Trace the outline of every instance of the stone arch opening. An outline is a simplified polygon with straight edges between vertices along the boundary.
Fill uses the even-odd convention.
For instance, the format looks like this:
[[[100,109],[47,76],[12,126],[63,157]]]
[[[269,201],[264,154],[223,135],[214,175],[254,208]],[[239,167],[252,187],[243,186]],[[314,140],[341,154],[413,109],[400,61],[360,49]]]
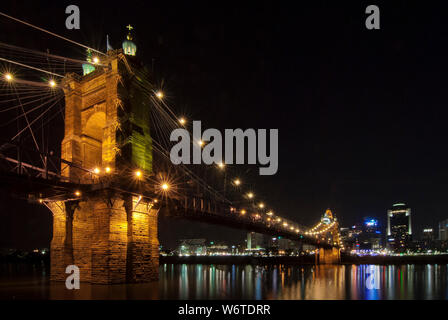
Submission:
[[[83,166],[87,169],[89,169],[102,166],[102,159],[104,139],[104,133],[106,125],[106,114],[103,112],[96,112],[89,117],[83,129]]]

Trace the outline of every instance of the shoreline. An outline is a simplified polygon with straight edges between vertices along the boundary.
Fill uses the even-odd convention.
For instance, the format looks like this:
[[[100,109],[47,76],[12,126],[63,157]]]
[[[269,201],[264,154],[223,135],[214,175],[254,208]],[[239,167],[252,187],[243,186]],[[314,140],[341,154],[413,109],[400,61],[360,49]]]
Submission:
[[[290,257],[292,256],[271,257],[233,256],[191,256],[187,257],[171,256],[160,256],[159,264],[218,264],[227,265],[231,264],[240,265],[274,265],[278,264],[295,265],[310,265],[315,264],[315,256]],[[355,256],[341,255],[341,265],[352,264],[358,265],[363,264],[395,265],[402,264],[448,264],[448,254],[443,255],[429,255],[407,256],[362,256],[364,257]]]

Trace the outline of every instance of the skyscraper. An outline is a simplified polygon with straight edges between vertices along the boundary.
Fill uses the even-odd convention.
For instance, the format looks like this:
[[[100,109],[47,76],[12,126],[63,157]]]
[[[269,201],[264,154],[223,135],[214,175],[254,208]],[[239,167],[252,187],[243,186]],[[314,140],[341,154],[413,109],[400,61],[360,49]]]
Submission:
[[[362,231],[359,236],[359,244],[360,244],[359,248],[366,250],[376,250],[381,249],[382,245],[382,235],[381,233],[378,219],[373,218],[365,218],[362,227]]]
[[[252,250],[265,249],[265,239],[264,235],[259,233],[253,232],[249,232],[247,235],[247,248],[248,250]]]
[[[387,244],[390,249],[398,252],[402,252],[406,250],[412,239],[411,211],[404,203],[396,203],[387,212]]]
[[[439,240],[443,241],[447,241],[448,239],[448,219],[446,219],[440,222],[439,223]]]

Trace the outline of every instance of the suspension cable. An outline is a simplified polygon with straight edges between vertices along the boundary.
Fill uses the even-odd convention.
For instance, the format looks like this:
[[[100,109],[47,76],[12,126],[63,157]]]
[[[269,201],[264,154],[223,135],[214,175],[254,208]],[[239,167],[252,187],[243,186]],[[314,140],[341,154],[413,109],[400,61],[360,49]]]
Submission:
[[[63,76],[58,74],[42,69],[31,66],[14,61],[8,59],[2,58],[0,56],[0,61],[3,61],[14,64],[31,69],[46,73],[51,75],[56,76],[63,78],[65,77]]]
[[[31,24],[19,19],[15,18],[4,13],[0,12],[0,15],[21,23],[38,30],[49,34],[64,40],[80,46],[106,56],[106,54],[102,52],[95,49],[89,47],[77,42],[54,33],[44,29]]]

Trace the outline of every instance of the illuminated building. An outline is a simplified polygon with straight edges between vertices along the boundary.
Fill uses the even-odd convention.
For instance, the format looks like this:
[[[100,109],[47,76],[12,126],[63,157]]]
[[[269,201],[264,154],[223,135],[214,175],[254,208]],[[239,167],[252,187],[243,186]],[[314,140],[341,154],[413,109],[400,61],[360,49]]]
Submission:
[[[341,242],[343,243],[344,247],[347,251],[355,250],[359,249],[360,245],[360,236],[362,233],[362,225],[358,224],[357,224],[350,227],[340,228],[341,238]]]
[[[364,218],[362,228],[362,232],[358,235],[359,241],[359,249],[366,250],[377,250],[382,248],[382,233],[381,233],[378,220],[373,218]]]
[[[421,249],[427,249],[425,250],[433,249],[435,246],[434,240],[435,240],[433,228],[429,227],[427,227],[423,229],[421,245]]]
[[[439,222],[439,240],[444,241],[448,241],[448,219],[442,220],[444,221]]]
[[[183,239],[185,240],[181,240],[178,250],[179,255],[204,255],[207,253],[206,240],[204,239]]]
[[[428,241],[433,241],[434,239],[434,233],[432,228],[427,228],[423,229],[423,240]]]
[[[387,212],[387,242],[388,248],[394,251],[400,252],[404,252],[408,247],[412,239],[411,211],[404,203],[396,203]]]
[[[254,232],[250,232],[247,236],[247,249],[250,250],[257,250],[264,249],[265,247],[265,238],[263,234],[258,233]]]
[[[211,241],[207,246],[207,255],[230,255],[236,253],[236,251],[235,246],[230,246],[226,243],[222,242]]]

